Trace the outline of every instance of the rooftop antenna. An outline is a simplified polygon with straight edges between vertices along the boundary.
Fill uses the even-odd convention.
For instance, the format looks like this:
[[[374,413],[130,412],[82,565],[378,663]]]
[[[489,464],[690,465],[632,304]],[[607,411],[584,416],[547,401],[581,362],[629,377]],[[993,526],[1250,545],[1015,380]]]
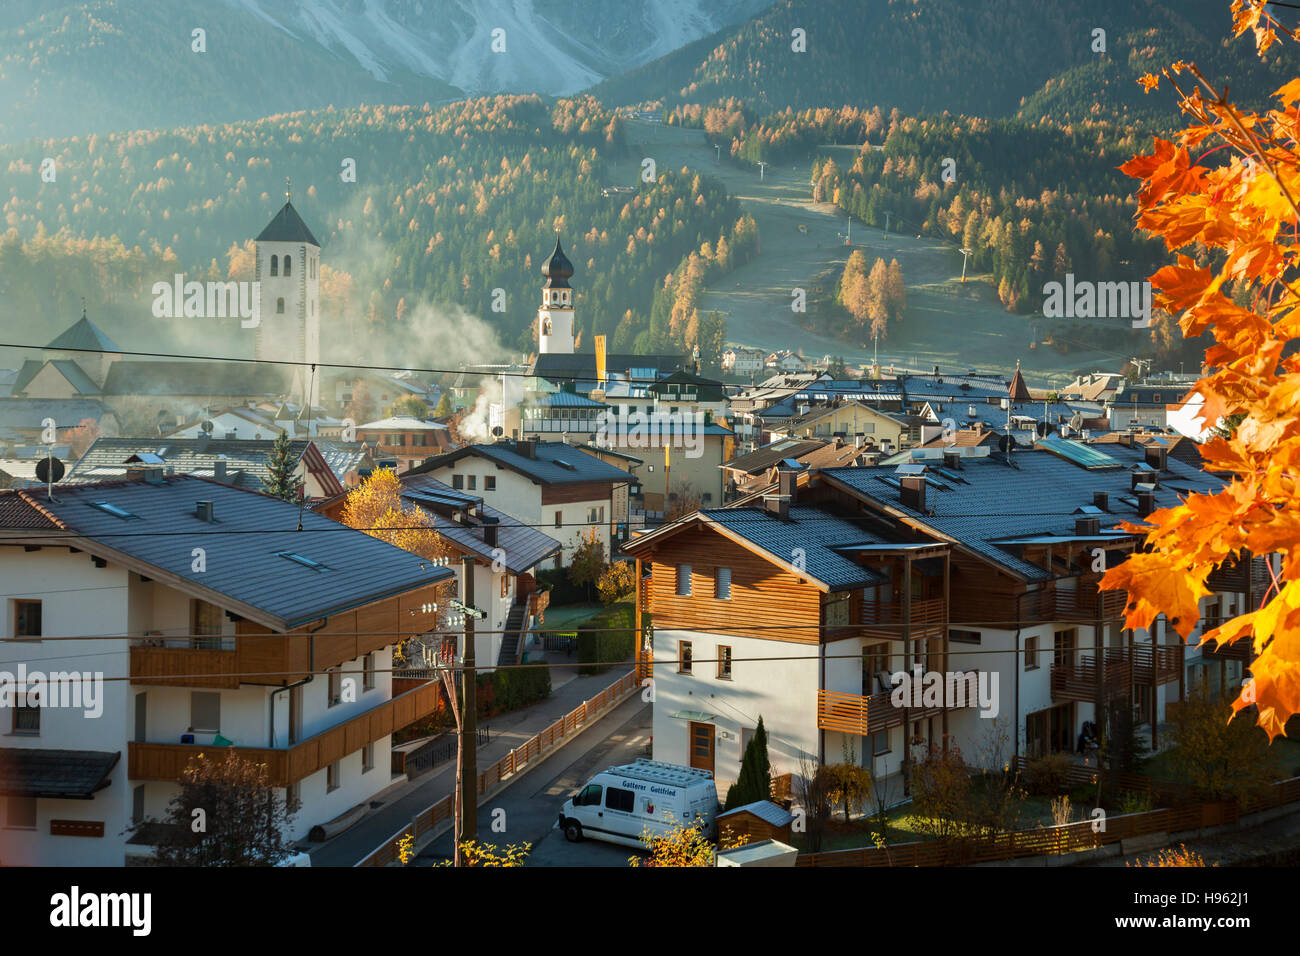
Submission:
[[[286,195],[286,203],[289,203],[291,200],[291,184],[290,177],[286,176],[285,183],[286,181],[285,197]]]

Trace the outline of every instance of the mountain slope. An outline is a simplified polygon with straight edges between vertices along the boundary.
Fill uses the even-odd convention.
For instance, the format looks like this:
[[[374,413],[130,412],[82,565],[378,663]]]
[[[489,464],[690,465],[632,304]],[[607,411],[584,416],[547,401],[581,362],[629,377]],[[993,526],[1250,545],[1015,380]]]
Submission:
[[[760,111],[848,104],[901,109],[904,113],[949,112],[994,116],[1077,118],[1089,114],[1173,117],[1169,97],[1143,98],[1135,80],[1141,73],[1179,58],[1196,60],[1214,75],[1235,77],[1243,93],[1258,94],[1281,83],[1280,57],[1295,55],[1286,49],[1264,67],[1256,63],[1248,43],[1223,43],[1231,22],[1226,0],[1190,0],[1172,7],[1162,0],[1073,0],[1048,5],[1035,0],[1005,0],[993,5],[956,0],[783,0],[756,18],[685,47],[656,62],[594,86],[590,92],[612,106],[663,98],[667,106],[737,97]],[[1105,29],[1105,52],[1093,52],[1096,28]],[[806,53],[793,50],[794,30],[804,30]]]
[[[471,93],[525,92],[562,96],[634,67],[765,8],[772,0],[235,0],[7,0],[0,8],[0,141],[249,119],[288,111],[369,103],[436,103]],[[192,30],[206,30],[206,53],[192,50]]]

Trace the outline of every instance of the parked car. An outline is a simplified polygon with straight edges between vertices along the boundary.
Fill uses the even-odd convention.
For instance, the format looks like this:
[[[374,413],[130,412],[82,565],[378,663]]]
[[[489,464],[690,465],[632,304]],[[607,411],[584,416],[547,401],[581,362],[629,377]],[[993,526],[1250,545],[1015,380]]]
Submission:
[[[632,764],[612,767],[596,775],[566,801],[560,811],[558,825],[570,842],[578,842],[585,836],[640,848],[642,833],[665,834],[680,824],[699,825],[706,838],[715,839],[719,804],[713,772],[641,758]]]

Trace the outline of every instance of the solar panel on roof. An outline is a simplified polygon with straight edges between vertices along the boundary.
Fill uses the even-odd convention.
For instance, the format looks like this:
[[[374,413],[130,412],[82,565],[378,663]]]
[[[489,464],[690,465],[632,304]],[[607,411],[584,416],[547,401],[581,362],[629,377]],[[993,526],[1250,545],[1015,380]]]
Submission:
[[[922,464],[916,464],[908,463],[899,465],[895,470],[895,474],[908,475],[920,475],[925,473],[925,466]]]
[[[1094,447],[1053,435],[1034,442],[1034,447],[1043,449],[1086,469],[1121,468],[1121,462],[1099,451]]]

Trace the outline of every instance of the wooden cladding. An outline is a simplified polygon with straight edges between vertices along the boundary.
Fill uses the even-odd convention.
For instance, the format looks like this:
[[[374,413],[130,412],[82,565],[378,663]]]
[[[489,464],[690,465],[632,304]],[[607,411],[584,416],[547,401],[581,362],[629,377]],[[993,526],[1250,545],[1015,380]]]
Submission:
[[[670,537],[654,551],[651,582],[646,586],[656,628],[691,630],[813,644],[819,641],[821,592],[812,584],[712,530],[698,527]],[[715,596],[716,569],[722,567],[731,569],[731,598],[722,600]],[[677,568],[690,565],[691,571],[691,595],[677,595]]]
[[[235,651],[205,649],[132,647],[131,674],[133,682],[236,689],[241,683],[280,686],[312,674],[334,667],[432,629],[437,614],[424,610],[439,601],[439,591],[444,585],[438,583],[330,617],[323,627],[311,634],[320,622],[283,634],[246,619],[236,623]],[[237,674],[241,677],[207,677],[221,674]],[[310,652],[313,640],[316,646],[314,663]]]
[[[130,651],[130,675],[133,683],[224,689],[238,689],[240,682],[238,677],[205,675],[229,675],[239,673],[238,652],[233,650],[131,646]]]
[[[420,686],[286,749],[241,747],[228,748],[243,758],[267,765],[269,781],[272,786],[286,787],[313,774],[359,749],[433,713],[439,705],[441,690],[438,682],[426,682]],[[144,743],[130,742],[128,746],[128,777],[132,780],[179,780],[190,759],[201,753],[219,756],[227,749],[213,746]]]
[[[55,836],[71,836],[95,838],[100,838],[104,837],[105,825],[103,821],[70,820],[63,820],[51,819],[50,824],[50,835]]]
[[[541,485],[541,502],[543,506],[559,504],[569,504],[581,502],[609,502],[612,497],[612,486],[610,482],[579,482],[556,485]]]

